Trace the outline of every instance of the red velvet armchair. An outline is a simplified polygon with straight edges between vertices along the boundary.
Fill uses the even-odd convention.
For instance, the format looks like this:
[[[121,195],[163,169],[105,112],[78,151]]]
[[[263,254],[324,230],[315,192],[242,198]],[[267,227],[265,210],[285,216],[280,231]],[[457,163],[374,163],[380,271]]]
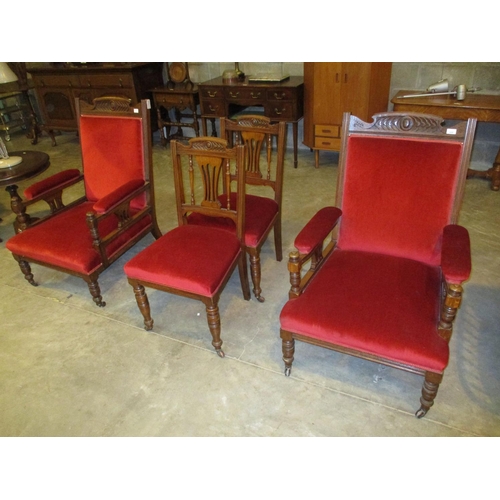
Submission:
[[[261,274],[260,251],[272,229],[274,236],[276,260],[282,261],[281,210],[286,133],[286,122],[272,124],[269,118],[258,115],[240,115],[233,119],[221,118],[221,136],[232,143],[245,145],[244,167],[246,172],[245,181],[248,187],[245,197],[245,247],[249,257],[253,292],[258,301],[264,302],[261,286]],[[188,219],[190,224],[195,224],[220,227],[235,232],[235,226],[230,220],[206,217],[201,214],[193,214]],[[265,146],[265,160],[261,162],[261,154]],[[233,192],[232,206],[237,203]],[[273,141],[277,143],[273,150]],[[233,176],[233,181],[237,178]]]
[[[156,221],[154,197],[149,109],[149,101],[142,101],[139,106],[131,106],[128,99],[113,97],[97,98],[92,105],[76,99],[83,173],[76,169],[62,171],[27,188],[24,192],[25,201],[19,197],[12,203],[16,216],[16,235],[7,242],[6,246],[18,262],[27,281],[36,287],[30,263],[40,264],[85,279],[96,306],[104,306],[97,276],[150,231],[157,239],[161,234]],[[64,189],[83,181],[84,195],[66,205],[63,201]],[[43,217],[34,220],[27,212],[27,208],[41,201],[46,201],[51,211]]]
[[[441,118],[429,115],[390,113],[375,115],[373,123],[367,124],[346,112],[344,116],[335,207],[326,207],[319,211],[297,236],[288,264],[291,284],[289,299],[280,314],[281,333],[285,374],[289,376],[294,356],[296,339],[425,376],[417,417],[423,417],[432,405],[449,359],[449,343],[454,319],[462,297],[462,283],[468,279],[471,269],[470,244],[467,229],[457,224],[476,124],[475,118],[446,129]]]
[[[154,324],[145,287],[155,289],[201,301],[206,306],[207,320],[212,337],[212,344],[219,356],[224,357],[221,335],[221,323],[218,305],[219,298],[234,270],[238,266],[244,300],[250,300],[250,294],[244,245],[244,221],[245,207],[244,200],[245,188],[243,162],[243,146],[228,148],[224,139],[200,137],[192,139],[186,144],[173,140],[171,146],[175,185],[178,226],[165,234],[129,261],[124,268],[129,282],[133,288],[138,306],[143,316],[145,329],[150,331]],[[188,218],[194,214],[199,214],[205,217],[230,220],[236,230],[232,232],[222,228],[205,225],[188,224]],[[233,192],[231,180],[235,175],[237,180]],[[230,204],[234,198],[238,200],[236,205]]]

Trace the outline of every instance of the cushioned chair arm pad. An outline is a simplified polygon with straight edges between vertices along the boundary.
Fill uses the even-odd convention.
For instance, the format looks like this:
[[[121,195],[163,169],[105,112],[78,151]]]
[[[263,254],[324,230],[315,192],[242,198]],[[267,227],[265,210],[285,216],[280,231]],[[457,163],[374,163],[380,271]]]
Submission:
[[[81,175],[80,171],[77,169],[68,169],[53,175],[47,178],[37,182],[25,189],[24,193],[25,199],[32,200],[35,198],[43,195],[57,189],[62,189],[72,184],[76,181],[80,179]]]
[[[443,238],[441,256],[441,266],[446,282],[454,284],[459,284],[469,278],[471,270],[471,254],[469,233],[465,228],[459,225],[447,225],[443,231]]]
[[[325,207],[317,212],[301,231],[295,239],[294,245],[301,254],[308,254],[316,247],[323,242],[336,225],[343,211],[336,207]]]
[[[111,209],[122,202],[135,191],[144,185],[144,180],[140,179],[136,179],[128,182],[113,191],[96,202],[93,207],[98,214],[102,214],[107,212]]]

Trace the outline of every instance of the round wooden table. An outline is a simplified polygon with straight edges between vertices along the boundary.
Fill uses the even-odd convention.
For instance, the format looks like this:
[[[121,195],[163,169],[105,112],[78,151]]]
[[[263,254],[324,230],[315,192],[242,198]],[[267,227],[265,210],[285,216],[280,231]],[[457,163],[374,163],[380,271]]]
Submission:
[[[7,186],[6,191],[10,192],[11,197],[16,196],[18,187],[14,183],[38,175],[47,169],[50,165],[50,159],[47,153],[36,151],[15,151],[13,152],[9,152],[9,156],[12,157],[18,156],[22,158],[22,162],[12,167],[4,168],[0,168],[0,186]]]

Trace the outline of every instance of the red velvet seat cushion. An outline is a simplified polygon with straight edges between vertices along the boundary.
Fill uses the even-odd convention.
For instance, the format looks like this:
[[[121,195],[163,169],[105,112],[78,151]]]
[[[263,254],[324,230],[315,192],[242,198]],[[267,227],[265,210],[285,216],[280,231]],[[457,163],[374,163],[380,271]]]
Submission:
[[[270,228],[279,209],[278,205],[273,199],[254,195],[246,194],[245,213],[245,246],[253,248],[257,248],[260,244]],[[189,224],[193,224],[202,225],[210,227],[216,227],[234,232],[236,226],[232,220],[225,218],[216,218],[207,216],[197,213],[193,213],[188,218]],[[231,192],[230,204],[231,208],[236,207],[236,194]],[[226,203],[225,197],[221,195],[220,200],[222,204]]]
[[[92,247],[92,240],[89,229],[86,223],[86,213],[92,211],[93,202],[85,202],[55,216],[45,222],[19,233],[6,242],[6,247],[14,254],[85,274],[89,274],[96,270],[101,264],[100,254]],[[146,217],[130,228],[122,235],[110,244],[108,248],[108,256],[112,255],[121,248],[134,236],[150,223],[150,219]],[[116,217],[112,216],[105,219],[99,226],[100,236],[104,237],[117,227],[118,221]]]
[[[301,296],[286,303],[280,315],[281,329],[334,344],[436,372],[442,372],[447,365],[449,356],[448,344],[437,334],[440,300],[440,271],[438,267],[407,259],[365,252],[335,250]]]
[[[196,294],[209,297],[213,296],[219,289],[232,266],[239,257],[241,250],[239,242],[235,236],[226,230],[201,226],[184,225],[171,230],[130,260],[124,267],[125,273],[130,278]]]

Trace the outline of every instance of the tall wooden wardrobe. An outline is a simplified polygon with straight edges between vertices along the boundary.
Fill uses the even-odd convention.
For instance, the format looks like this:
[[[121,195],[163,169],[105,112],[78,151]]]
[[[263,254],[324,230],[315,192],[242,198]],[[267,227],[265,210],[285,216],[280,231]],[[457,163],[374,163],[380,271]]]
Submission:
[[[315,165],[319,166],[319,150],[340,150],[340,134],[343,113],[347,111],[365,121],[370,122],[373,114],[388,110],[389,97],[392,63],[318,62],[304,62],[304,144],[315,151]]]

